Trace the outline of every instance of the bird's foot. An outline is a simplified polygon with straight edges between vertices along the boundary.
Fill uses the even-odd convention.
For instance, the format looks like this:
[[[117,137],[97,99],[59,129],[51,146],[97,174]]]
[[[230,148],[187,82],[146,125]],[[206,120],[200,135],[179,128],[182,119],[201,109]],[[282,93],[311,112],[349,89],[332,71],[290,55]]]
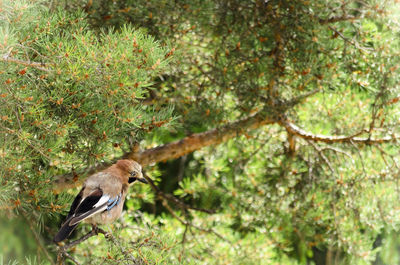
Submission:
[[[103,234],[105,236],[109,235],[108,234],[108,233],[96,225],[94,224],[92,224],[92,232],[90,232],[96,234],[94,235]]]
[[[96,226],[98,225],[92,224],[92,230],[97,236],[99,233],[100,232],[98,227]]]

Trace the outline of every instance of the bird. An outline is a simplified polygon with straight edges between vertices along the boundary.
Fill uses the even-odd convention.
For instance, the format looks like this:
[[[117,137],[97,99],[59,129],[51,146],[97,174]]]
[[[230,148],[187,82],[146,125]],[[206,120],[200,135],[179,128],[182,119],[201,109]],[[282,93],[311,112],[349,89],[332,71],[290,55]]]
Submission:
[[[137,181],[148,184],[147,180],[143,176],[141,164],[132,160],[124,159],[118,161],[109,167],[88,177],[84,183],[81,190],[72,203],[70,210],[63,224],[53,240],[56,243],[60,242],[69,237],[69,236],[79,223],[83,221],[90,223],[95,227],[99,224],[108,224],[114,221],[120,217],[122,211],[125,198],[130,184]]]

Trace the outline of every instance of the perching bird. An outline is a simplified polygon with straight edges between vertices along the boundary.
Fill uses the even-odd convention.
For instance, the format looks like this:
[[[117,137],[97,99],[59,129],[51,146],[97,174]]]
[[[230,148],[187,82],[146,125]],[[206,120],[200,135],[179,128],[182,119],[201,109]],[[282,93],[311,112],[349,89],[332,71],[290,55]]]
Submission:
[[[143,177],[141,165],[134,161],[130,160],[119,160],[117,163],[102,171],[92,175],[86,180],[80,192],[74,200],[72,204],[68,215],[61,228],[54,238],[54,242],[59,242],[67,238],[79,223],[84,220],[94,225],[110,223],[118,218],[121,214],[125,198],[128,190],[129,184],[137,180],[144,183],[147,183],[146,179]]]

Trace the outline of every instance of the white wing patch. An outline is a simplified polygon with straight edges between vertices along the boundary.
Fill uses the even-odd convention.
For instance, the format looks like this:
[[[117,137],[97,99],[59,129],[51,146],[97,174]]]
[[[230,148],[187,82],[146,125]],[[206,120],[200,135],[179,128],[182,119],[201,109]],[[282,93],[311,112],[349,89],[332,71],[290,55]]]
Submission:
[[[101,206],[105,203],[108,202],[109,198],[110,200],[110,196],[106,195],[103,195],[100,199],[93,207],[94,208],[100,207]]]
[[[75,214],[69,223],[70,226],[74,225],[90,217],[95,214],[103,211],[107,209],[110,196],[106,195],[103,195],[99,200],[93,207],[92,209],[80,215],[75,217]]]

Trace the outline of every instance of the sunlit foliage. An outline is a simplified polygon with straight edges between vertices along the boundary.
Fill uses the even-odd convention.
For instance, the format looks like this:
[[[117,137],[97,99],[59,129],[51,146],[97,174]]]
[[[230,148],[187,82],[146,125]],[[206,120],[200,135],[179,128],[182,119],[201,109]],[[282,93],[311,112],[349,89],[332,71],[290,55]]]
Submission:
[[[73,0],[69,1],[4,1],[0,3],[0,158],[1,164],[0,209],[10,218],[18,218],[15,225],[27,229],[31,243],[42,246],[24,255],[18,250],[5,252],[5,259],[25,260],[26,255],[34,262],[56,258],[57,251],[51,240],[76,190],[52,192],[54,176],[75,172],[77,180],[87,167],[110,161],[130,151],[137,143],[145,149],[212,129],[261,111],[276,123],[240,133],[236,138],[217,146],[210,146],[178,159],[148,166],[147,173],[165,194],[173,195],[192,207],[211,210],[212,213],[192,210],[166,200],[147,187],[133,187],[125,206],[126,212],[121,221],[110,228],[121,243],[119,247],[99,236],[78,245],[72,254],[78,261],[110,264],[130,262],[122,249],[128,249],[139,264],[327,264],[369,264],[375,260],[384,264],[395,264],[399,258],[394,252],[400,222],[398,140],[399,135],[399,7],[392,1],[289,1],[281,0],[259,1],[228,0],[144,1]],[[75,234],[75,238],[87,231],[88,227],[81,226]],[[27,246],[15,243],[17,249]]]

